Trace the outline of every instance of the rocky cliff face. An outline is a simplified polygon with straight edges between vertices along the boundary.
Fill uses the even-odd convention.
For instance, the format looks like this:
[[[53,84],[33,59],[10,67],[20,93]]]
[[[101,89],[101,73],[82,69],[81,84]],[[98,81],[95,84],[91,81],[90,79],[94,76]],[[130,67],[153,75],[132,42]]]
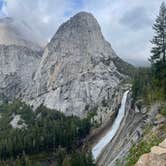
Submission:
[[[32,83],[32,78],[36,70],[41,58],[41,49],[35,41],[34,35],[31,29],[26,23],[15,20],[7,17],[8,18],[1,18],[0,21],[0,100],[11,100],[14,98],[22,98],[27,93],[30,88],[30,84]]]
[[[129,68],[127,63],[120,59],[116,54],[109,43],[104,39],[99,25],[97,21],[90,13],[80,12],[63,24],[60,27],[48,45],[47,45],[41,58],[33,39],[29,40],[28,36],[32,36],[27,34],[31,33],[30,28],[25,24],[22,29],[28,29],[26,32],[21,30],[14,20],[10,18],[5,18],[0,20],[0,94],[1,98],[5,97],[11,99],[18,97],[31,104],[36,108],[42,104],[49,108],[56,109],[63,112],[67,115],[73,114],[78,116],[82,116],[86,115],[85,110],[90,110],[100,104],[109,101],[114,101],[115,95],[120,83],[126,76],[124,69]],[[114,102],[113,105],[117,105]]]
[[[84,110],[89,109],[105,100],[110,100],[113,98],[114,90],[125,76],[118,71],[115,65],[113,60],[117,58],[116,54],[109,43],[105,40],[101,32],[100,26],[95,18],[91,14],[84,12],[82,12],[77,14],[68,21],[61,25],[57,32],[45,49],[41,62],[37,71],[34,78],[33,87],[30,96],[32,104],[36,107],[42,103],[46,106],[50,108],[59,110],[68,114],[73,114],[78,116],[82,116],[85,114]]]
[[[10,46],[0,45],[0,95],[1,99],[11,99],[19,97],[20,98],[26,91],[26,89],[29,89],[32,81],[32,77],[35,71],[40,59],[39,53],[28,48],[21,46],[12,45]]]

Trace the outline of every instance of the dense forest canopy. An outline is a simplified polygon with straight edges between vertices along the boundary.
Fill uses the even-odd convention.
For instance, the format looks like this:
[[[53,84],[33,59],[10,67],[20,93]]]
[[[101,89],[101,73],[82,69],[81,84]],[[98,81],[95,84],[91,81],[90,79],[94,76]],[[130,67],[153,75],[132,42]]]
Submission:
[[[67,117],[61,113],[55,110],[50,110],[41,105],[34,113],[32,108],[24,103],[17,101],[10,103],[5,103],[0,106],[0,113],[1,117],[0,124],[0,153],[1,163],[16,159],[17,163],[26,161],[31,163],[31,160],[27,160],[28,156],[32,156],[41,153],[55,153],[57,155],[60,153],[63,157],[56,157],[60,166],[68,161],[72,165],[77,165],[75,163],[82,162],[82,165],[87,165],[84,163],[89,162],[88,166],[93,165],[93,161],[90,153],[84,154],[76,150],[79,145],[81,141],[89,132],[91,125],[89,118],[81,119],[77,117],[73,116]],[[11,121],[18,115],[21,117],[17,123],[16,127],[11,125]],[[17,126],[22,125],[22,128]],[[71,153],[73,155],[67,155]],[[63,150],[63,153],[60,152]],[[17,159],[20,158],[20,160]]]

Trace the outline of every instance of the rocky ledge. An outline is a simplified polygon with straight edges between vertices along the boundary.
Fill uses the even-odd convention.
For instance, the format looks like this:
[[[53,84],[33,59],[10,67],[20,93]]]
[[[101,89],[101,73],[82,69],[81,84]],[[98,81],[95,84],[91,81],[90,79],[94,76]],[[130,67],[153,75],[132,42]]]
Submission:
[[[138,161],[135,165],[136,166],[166,166],[166,138],[164,141],[157,146],[155,146],[151,148],[151,152],[146,154],[142,155]]]

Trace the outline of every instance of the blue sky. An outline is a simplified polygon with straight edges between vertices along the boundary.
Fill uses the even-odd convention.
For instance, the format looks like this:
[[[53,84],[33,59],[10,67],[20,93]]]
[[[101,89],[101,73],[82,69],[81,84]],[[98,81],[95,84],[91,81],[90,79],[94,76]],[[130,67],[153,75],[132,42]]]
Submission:
[[[3,1],[1,0],[0,1],[0,9],[1,9],[3,5]]]
[[[80,7],[80,10],[82,6],[83,6],[86,1],[87,0],[73,0],[74,4],[74,7],[79,9]]]
[[[43,41],[49,40],[53,36],[60,25],[70,17],[80,11],[87,11],[92,13],[97,19],[100,25],[101,25],[102,31],[105,37],[112,45],[115,50],[119,56],[126,60],[135,64],[142,64],[147,63],[147,60],[150,55],[150,51],[151,45],[149,41],[151,40],[153,35],[152,26],[155,19],[159,11],[160,3],[161,5],[162,0],[97,0],[34,0],[5,0],[5,4],[3,0],[0,0],[0,16],[4,15],[12,17],[19,20],[23,20],[30,25],[36,34],[41,37]]]
[[[4,2],[3,0],[0,0],[0,16],[4,15],[3,14],[1,10],[3,6]]]

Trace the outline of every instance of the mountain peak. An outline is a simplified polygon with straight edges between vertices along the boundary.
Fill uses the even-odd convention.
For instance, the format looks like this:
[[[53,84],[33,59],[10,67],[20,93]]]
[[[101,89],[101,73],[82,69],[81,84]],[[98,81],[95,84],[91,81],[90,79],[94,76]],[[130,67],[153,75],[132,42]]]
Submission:
[[[94,27],[94,31],[96,29],[99,31],[101,31],[100,26],[96,19],[91,13],[85,12],[80,12],[78,13],[72,17],[70,19],[68,22],[68,23],[72,23],[73,25],[82,26],[82,28],[87,28],[88,30],[90,29],[92,31]]]
[[[59,52],[58,50],[66,49],[69,53],[69,49],[72,55],[73,50],[74,52],[78,50],[79,53],[83,54],[83,50],[89,50],[89,52],[98,51],[95,49],[97,49],[103,46],[103,42],[104,38],[102,34],[101,29],[99,24],[93,15],[89,13],[85,12],[80,12],[72,17],[67,21],[61,25],[56,33],[50,42],[49,47],[54,47],[58,53]]]
[[[79,30],[81,29],[83,31],[93,31],[97,30],[101,32],[100,26],[99,25],[97,21],[94,16],[90,13],[85,12],[81,12],[77,14],[72,17],[67,21],[60,26],[56,34],[60,33],[64,31],[70,30],[70,31],[75,29],[77,33],[81,32]]]
[[[93,15],[89,13],[85,12],[80,12],[72,17],[66,22],[60,26],[58,30],[50,42],[45,49],[41,62],[36,73],[34,77],[34,83],[29,97],[36,100],[31,101],[35,108],[40,104],[42,104],[49,108],[59,110],[68,114],[73,114],[79,116],[83,116],[87,113],[84,111],[87,105],[89,108],[99,103],[106,97],[111,98],[112,91],[120,82],[125,76],[123,74],[119,73],[113,61],[113,58],[117,57],[110,44],[105,40],[103,36],[99,25],[97,21]]]
[[[97,22],[96,18],[93,16],[94,15],[88,12],[82,11],[76,14],[72,17],[70,18],[73,19],[81,19],[79,18],[87,20],[89,19],[94,20]]]
[[[85,16],[90,15],[88,16],[94,17],[92,13],[84,11],[81,11],[77,13],[73,16],[71,17],[79,16],[77,15]]]

